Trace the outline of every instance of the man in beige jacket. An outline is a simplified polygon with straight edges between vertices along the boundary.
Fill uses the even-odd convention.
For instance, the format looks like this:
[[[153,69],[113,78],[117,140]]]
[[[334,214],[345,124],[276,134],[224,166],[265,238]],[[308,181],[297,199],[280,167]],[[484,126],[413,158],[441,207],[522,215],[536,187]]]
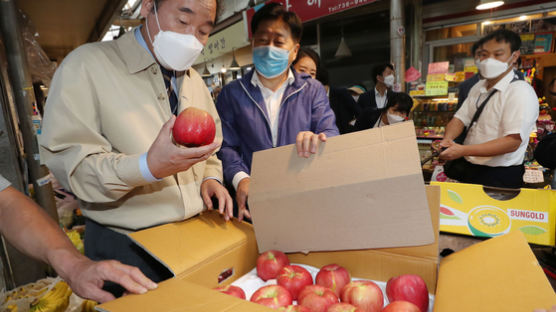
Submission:
[[[55,74],[47,101],[40,142],[42,159],[62,185],[76,195],[87,221],[86,226],[85,253],[94,260],[113,259],[138,267],[155,282],[171,277],[171,273],[132,242],[125,234],[132,231],[189,218],[212,206],[211,197],[217,197],[220,212],[228,219],[232,216],[232,200],[222,184],[222,165],[215,155],[222,139],[221,123],[209,92],[199,74],[190,67],[201,51],[214,25],[217,6],[216,0],[144,0],[140,13],[147,19],[144,25],[127,33],[116,41],[85,44],[68,55]],[[178,147],[172,143],[171,135],[175,115],[187,107],[196,107],[207,111],[213,116],[217,126],[217,138],[213,144],[197,148]],[[119,294],[115,289],[109,289],[112,293]]]

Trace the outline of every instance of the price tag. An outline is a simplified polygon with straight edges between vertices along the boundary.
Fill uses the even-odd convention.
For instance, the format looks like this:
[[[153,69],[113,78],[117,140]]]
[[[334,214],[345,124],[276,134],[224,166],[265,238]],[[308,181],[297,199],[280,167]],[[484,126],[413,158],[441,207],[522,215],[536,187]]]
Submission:
[[[526,169],[523,178],[524,182],[529,183],[540,183],[544,182],[544,177],[542,171],[538,170]]]
[[[434,96],[447,95],[448,93],[448,82],[446,81],[433,81],[431,82],[427,81],[426,86],[426,96]]]

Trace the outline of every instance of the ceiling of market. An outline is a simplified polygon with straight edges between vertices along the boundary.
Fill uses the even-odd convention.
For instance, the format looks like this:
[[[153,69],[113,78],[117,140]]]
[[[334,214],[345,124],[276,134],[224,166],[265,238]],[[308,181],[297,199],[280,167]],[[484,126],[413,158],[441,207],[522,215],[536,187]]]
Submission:
[[[87,42],[100,40],[111,24],[114,16],[118,16],[122,8],[128,2],[125,0],[15,0],[17,7],[27,14],[38,34],[37,40],[41,46],[52,60],[60,60],[68,53],[80,45]]]
[[[16,4],[23,12],[27,14],[38,35],[37,40],[50,59],[59,62],[71,51],[80,45],[88,42],[101,40],[112,24],[128,27],[136,25],[138,21],[138,8],[141,0],[14,0]],[[474,12],[474,7],[479,0],[458,1],[454,0],[423,0],[423,4],[426,8],[423,13],[425,19],[434,19],[451,12]],[[242,8],[262,1],[242,0],[218,0],[220,4],[219,21],[238,13]],[[506,7],[551,3],[555,2],[543,0],[506,0]],[[389,1],[377,1],[375,5],[365,8],[375,12],[379,7],[384,10],[388,10]],[[122,8],[130,8],[131,14],[124,19],[118,18],[122,13]],[[362,13],[367,10],[354,10],[352,14]]]

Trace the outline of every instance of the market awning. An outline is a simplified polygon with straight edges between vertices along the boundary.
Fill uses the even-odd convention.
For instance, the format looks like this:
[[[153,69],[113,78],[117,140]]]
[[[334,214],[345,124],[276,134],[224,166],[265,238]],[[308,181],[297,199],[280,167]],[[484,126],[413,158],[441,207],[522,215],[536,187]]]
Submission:
[[[114,16],[119,16],[119,13],[128,0],[43,0],[39,1],[33,0],[16,0],[16,5],[27,14],[34,26],[38,34],[37,40],[51,60],[61,61],[70,51],[87,42],[96,41],[102,38],[112,23]]]

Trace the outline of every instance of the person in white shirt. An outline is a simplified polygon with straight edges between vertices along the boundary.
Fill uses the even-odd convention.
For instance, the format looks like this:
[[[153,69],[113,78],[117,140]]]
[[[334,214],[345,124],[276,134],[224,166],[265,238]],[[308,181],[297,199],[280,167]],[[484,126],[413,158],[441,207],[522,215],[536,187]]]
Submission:
[[[520,55],[521,38],[514,32],[502,29],[489,34],[479,41],[479,72],[483,78],[471,89],[468,97],[447,126],[445,135],[440,145],[444,150],[440,155],[440,159],[451,160],[465,157],[463,174],[456,179],[461,182],[479,184],[498,187],[519,188],[523,182],[522,177],[524,172],[523,161],[530,134],[534,130],[539,111],[538,101],[533,88],[526,82],[518,79],[513,70],[513,64]],[[486,101],[484,109],[474,124],[470,124],[477,110]],[[454,141],[465,129],[469,129],[462,145]]]

